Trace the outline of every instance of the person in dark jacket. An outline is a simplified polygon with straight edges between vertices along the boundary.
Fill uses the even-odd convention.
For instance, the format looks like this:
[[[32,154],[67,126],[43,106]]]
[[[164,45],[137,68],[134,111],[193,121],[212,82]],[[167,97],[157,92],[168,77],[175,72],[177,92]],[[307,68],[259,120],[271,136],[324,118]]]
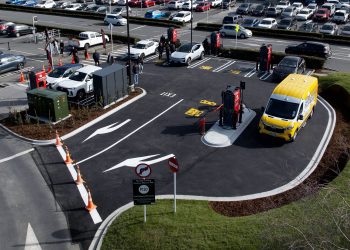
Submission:
[[[138,59],[139,73],[142,74],[143,73],[144,61],[142,56],[141,55]]]
[[[64,43],[62,39],[59,44],[60,50],[60,54],[63,55],[64,49]]]
[[[163,59],[162,58],[163,51],[164,47],[163,49],[163,44],[161,43],[160,42],[158,46],[159,60]]]
[[[100,60],[99,62],[100,58],[100,55],[97,51],[96,49],[95,52],[93,54],[93,59],[95,63],[95,66],[100,66]]]
[[[205,54],[208,55],[210,54],[210,45],[208,41],[208,38],[204,38],[206,39],[202,42],[202,44],[204,48]]]
[[[138,85],[139,73],[139,66],[137,62],[136,61],[133,65],[132,72],[133,70],[134,80],[134,85]]]
[[[170,53],[171,55],[174,51],[175,53],[175,47],[174,43],[170,43],[169,47],[170,49]]]
[[[166,41],[165,46],[166,58],[168,65],[170,62],[170,49],[168,41],[167,43]]]

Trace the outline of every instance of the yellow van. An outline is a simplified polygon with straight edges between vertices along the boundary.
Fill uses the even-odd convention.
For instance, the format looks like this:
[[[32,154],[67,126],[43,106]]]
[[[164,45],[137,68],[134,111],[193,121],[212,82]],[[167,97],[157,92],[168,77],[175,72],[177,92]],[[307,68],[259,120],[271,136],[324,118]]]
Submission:
[[[311,76],[296,74],[290,74],[275,88],[266,107],[259,123],[259,132],[262,134],[267,134],[276,137],[282,138],[288,141],[294,141],[300,129],[305,126],[308,119],[312,117],[317,100],[318,94],[318,79]]]

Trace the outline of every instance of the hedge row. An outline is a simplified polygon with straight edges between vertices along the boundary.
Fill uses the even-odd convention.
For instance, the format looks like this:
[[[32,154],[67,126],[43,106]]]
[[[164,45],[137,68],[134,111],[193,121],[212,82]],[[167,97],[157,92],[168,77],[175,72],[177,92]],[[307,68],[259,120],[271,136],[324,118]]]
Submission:
[[[243,60],[256,62],[258,60],[259,56],[259,50],[254,49],[232,48],[221,48],[219,51],[219,55],[226,58],[240,59]],[[302,56],[305,60],[307,69],[308,68],[317,69],[322,69],[324,65],[325,61],[325,59],[317,57]],[[279,63],[286,54],[281,52],[273,52],[272,57],[272,64],[275,65]]]
[[[42,8],[29,7],[17,5],[4,4],[0,3],[0,9],[5,10],[34,13],[52,15],[65,16],[77,18],[91,19],[96,20],[103,20],[106,14],[89,12],[79,11],[71,11],[62,9]],[[179,28],[185,25],[182,23],[169,20],[165,20],[151,19],[141,17],[129,16],[129,22],[131,23],[148,25],[155,26],[171,27]]]
[[[309,33],[305,32],[295,31],[276,29],[267,29],[252,27],[248,29],[253,31],[254,36],[261,36],[270,37],[283,38],[292,39],[305,40],[309,40],[339,44],[350,45],[350,36],[337,36],[327,35],[319,33]],[[195,30],[212,31],[218,31],[222,26],[222,24],[210,23],[198,23]]]

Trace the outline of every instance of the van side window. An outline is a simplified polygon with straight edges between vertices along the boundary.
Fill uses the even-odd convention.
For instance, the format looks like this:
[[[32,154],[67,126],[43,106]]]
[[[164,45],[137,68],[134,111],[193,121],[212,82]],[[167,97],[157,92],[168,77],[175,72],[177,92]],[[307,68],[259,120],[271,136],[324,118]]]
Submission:
[[[303,103],[302,103],[299,110],[299,115],[303,113]]]

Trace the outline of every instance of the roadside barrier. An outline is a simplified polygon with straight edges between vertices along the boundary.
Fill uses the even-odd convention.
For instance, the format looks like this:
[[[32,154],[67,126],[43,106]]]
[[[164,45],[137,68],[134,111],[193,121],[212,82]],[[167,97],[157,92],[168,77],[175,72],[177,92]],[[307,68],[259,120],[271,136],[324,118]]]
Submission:
[[[81,174],[79,165],[76,164],[77,178],[75,181],[77,185],[81,185],[85,182],[82,177]]]
[[[24,75],[22,71],[20,73],[20,77],[19,81],[20,83],[24,83],[25,81]]]

